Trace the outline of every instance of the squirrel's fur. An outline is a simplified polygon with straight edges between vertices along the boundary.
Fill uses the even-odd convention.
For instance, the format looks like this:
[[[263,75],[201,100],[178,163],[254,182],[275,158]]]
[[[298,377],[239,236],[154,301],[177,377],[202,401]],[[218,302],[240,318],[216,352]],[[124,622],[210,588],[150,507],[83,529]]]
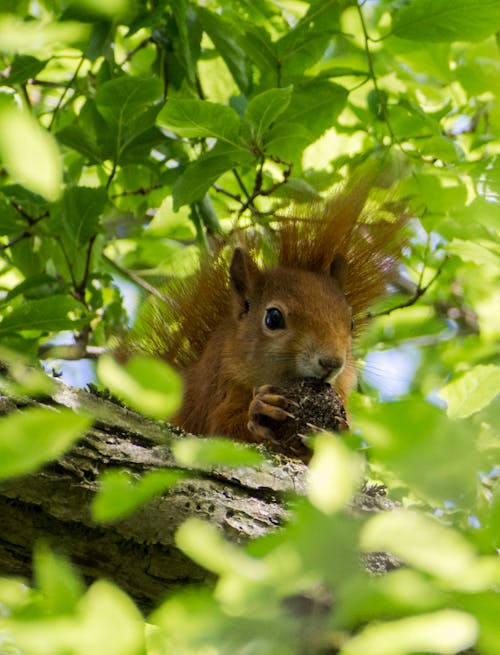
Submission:
[[[230,265],[227,252],[222,251],[203,262],[198,273],[186,279],[177,280],[165,290],[166,301],[152,298],[139,323],[143,326],[136,332],[141,349],[164,359],[183,375],[185,383],[184,404],[174,421],[189,431],[202,434],[224,434],[248,441],[264,441],[269,430],[255,429],[260,412],[274,418],[284,418],[286,403],[270,389],[261,385],[285,385],[294,375],[326,378],[332,373],[332,385],[339,393],[344,403],[355,379],[351,348],[351,318],[359,325],[370,306],[383,295],[395,268],[402,244],[401,229],[405,212],[395,205],[379,221],[380,210],[366,209],[370,181],[357,180],[323,204],[318,202],[292,214],[277,218],[261,241],[255,237],[246,240],[243,248],[236,248]],[[285,317],[286,329],[276,329],[266,314],[276,307]],[[255,396],[254,387],[262,387]]]

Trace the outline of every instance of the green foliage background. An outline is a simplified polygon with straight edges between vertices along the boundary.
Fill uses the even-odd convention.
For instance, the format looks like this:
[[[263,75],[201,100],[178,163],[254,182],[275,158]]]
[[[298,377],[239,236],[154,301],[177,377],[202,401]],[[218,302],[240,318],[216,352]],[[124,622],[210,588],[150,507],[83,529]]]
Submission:
[[[500,370],[498,355],[500,315],[500,205],[499,0],[411,0],[407,1],[133,0],[0,0],[0,336],[13,372],[1,385],[5,393],[43,393],[49,381],[40,371],[27,368],[16,358],[85,358],[102,349],[127,322],[118,278],[138,283],[141,291],[163,279],[193,271],[200,252],[226,240],[236,228],[266,229],[274,210],[323,196],[365,160],[385,159],[384,185],[408,201],[415,215],[405,260],[406,284],[419,301],[376,320],[359,345],[359,356],[385,349],[414,358],[415,372],[404,381],[405,398],[383,403],[369,384],[353,400],[354,432],[345,442],[318,440],[311,470],[308,498],[294,501],[294,520],[279,533],[242,548],[225,543],[209,526],[188,522],[177,536],[183,550],[219,576],[216,589],[189,590],[166,601],[146,622],[126,594],[102,580],[86,590],[74,569],[41,545],[35,554],[36,586],[31,590],[18,580],[0,579],[0,649],[2,653],[105,653],[109,655],[177,653],[341,653],[345,655],[456,653],[474,644],[480,654],[497,655],[500,575],[496,555],[500,525],[498,449]],[[89,424],[78,416],[28,410],[0,420],[0,475],[6,477],[32,471],[67,448]],[[129,397],[150,399],[141,409],[156,417],[165,390],[178,395],[178,381],[156,364],[142,360],[126,372],[104,359],[99,366],[100,379]],[[385,483],[408,511],[362,519],[343,512],[363,470],[364,477]],[[332,611],[303,625],[287,603],[294,594],[315,592],[320,584],[336,590]],[[358,571],[358,553],[385,549],[401,557],[409,567],[377,579]],[[113,483],[123,496],[124,484],[107,480],[96,518],[113,517]],[[382,311],[408,300],[403,285]],[[383,395],[390,373],[372,369]],[[158,483],[141,486],[141,502]],[[150,379],[161,379],[161,389],[146,387]]]

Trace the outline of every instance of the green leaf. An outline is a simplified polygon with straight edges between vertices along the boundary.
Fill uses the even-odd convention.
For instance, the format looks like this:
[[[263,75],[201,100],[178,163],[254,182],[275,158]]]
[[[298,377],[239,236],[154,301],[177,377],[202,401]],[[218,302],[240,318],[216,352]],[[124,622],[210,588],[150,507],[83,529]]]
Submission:
[[[463,651],[475,644],[479,631],[478,622],[473,616],[462,611],[450,609],[444,609],[433,613],[412,616],[389,622],[377,622],[369,625],[345,643],[342,648],[342,655],[405,655],[409,653],[437,653],[448,655]]]
[[[156,496],[160,495],[177,484],[181,480],[186,478],[188,473],[176,470],[162,470],[150,471],[139,479],[126,471],[117,471],[111,470],[105,472],[100,479],[100,488],[92,504],[92,516],[95,521],[102,522],[110,522],[124,517],[132,513],[139,507]]]
[[[112,655],[137,655],[145,653],[144,619],[129,597],[122,591],[107,581],[101,580],[93,584],[79,602],[71,616],[39,617],[28,620],[24,617],[9,620],[8,632],[13,634],[18,649],[31,655],[51,655],[60,654],[85,655],[90,653]]]
[[[47,20],[26,20],[26,16],[20,17],[4,13],[0,17],[0,51],[6,53],[29,54],[36,56],[49,57],[64,44],[70,44],[86,38],[89,32],[89,26],[73,21],[51,22]]]
[[[56,295],[51,297],[34,300],[29,300],[18,306],[11,312],[4,317],[0,324],[0,336],[17,331],[38,330],[44,332],[78,328],[84,324],[85,319],[71,316],[73,314],[81,316],[83,309],[82,304],[69,296],[61,295]]]
[[[229,466],[233,467],[254,466],[261,464],[264,460],[263,456],[251,446],[220,438],[209,439],[191,438],[185,438],[180,441],[173,443],[172,448],[175,457],[178,462],[185,466],[199,468],[211,468],[215,466]]]
[[[412,0],[393,13],[392,34],[402,38],[419,41],[451,42],[456,41],[479,41],[498,31],[500,24],[500,2],[496,0],[460,0],[455,2],[448,0]]]
[[[43,595],[44,608],[50,614],[69,614],[73,612],[78,602],[83,595],[85,588],[83,581],[68,561],[64,558],[55,554],[46,544],[38,542],[36,545],[33,557],[34,578],[37,588]]]
[[[340,31],[340,3],[336,0],[317,0],[311,3],[308,10],[300,20],[276,42],[276,48],[280,64],[280,79],[283,84],[288,84],[302,78],[305,71],[311,67],[323,57],[328,46],[331,42],[332,36]]]
[[[269,153],[277,156],[286,161],[300,161],[302,157],[302,153],[304,148],[315,140],[316,137],[311,133],[305,125],[294,123],[287,121],[278,121],[266,134],[264,138],[264,149]]]
[[[62,177],[62,166],[58,147],[54,137],[40,126],[30,113],[26,111],[20,111],[9,103],[0,102],[0,157],[12,178],[31,191],[41,195],[48,200],[54,201],[60,196]]]
[[[42,61],[30,55],[20,55],[14,57],[8,77],[8,82],[11,84],[22,84],[30,79],[35,78],[40,71],[46,66],[47,61]]]
[[[97,368],[98,377],[111,391],[124,400],[131,406],[149,416],[159,419],[165,419],[174,414],[180,405],[182,393],[182,383],[179,375],[165,363],[152,357],[136,355],[129,360],[125,366],[121,366],[112,358],[108,356],[100,358]]]
[[[4,197],[0,196],[0,235],[10,235],[19,234],[26,230],[28,224],[26,220]]]
[[[439,395],[447,402],[448,408],[448,415],[452,418],[464,418],[482,409],[492,401],[500,391],[500,367],[493,365],[480,365],[475,367],[456,380],[447,385],[439,391]]]
[[[69,245],[76,250],[87,244],[90,238],[96,235],[99,229],[100,216],[107,200],[105,188],[71,187],[66,189],[60,205],[52,211],[51,219],[53,228],[59,233],[63,231],[65,244]]]
[[[218,143],[211,151],[188,164],[177,180],[173,188],[174,210],[177,211],[181,206],[189,204],[196,200],[201,200],[212,185],[223,173],[237,165],[251,165],[255,159],[250,153],[242,149],[229,148],[223,144],[220,148]]]
[[[195,85],[196,81],[196,75],[195,62],[191,48],[188,18],[188,11],[190,7],[187,0],[176,0],[171,6],[179,34],[179,40],[181,47],[182,59],[187,73],[187,77],[190,84]]]
[[[234,145],[239,146],[239,135],[241,123],[239,116],[231,107],[206,101],[197,100],[169,99],[159,114],[157,121],[160,126],[168,129],[183,137],[191,138],[202,137],[209,137],[216,138]]]
[[[195,518],[190,518],[181,525],[176,534],[176,541],[180,549],[196,562],[205,568],[218,574],[229,573],[233,571],[238,571],[240,575],[248,576],[262,574],[263,570],[263,563],[247,555],[234,544],[228,542],[215,526]]]
[[[270,89],[258,95],[251,100],[248,105],[245,112],[245,116],[250,123],[254,126],[257,141],[260,141],[262,135],[270,126],[287,108],[290,102],[292,93],[292,87],[281,89]]]
[[[69,409],[62,409],[54,410],[42,408],[29,408],[15,414],[0,418],[0,478],[10,477],[28,474],[36,470],[44,464],[59,457],[87,430],[91,423],[91,419],[77,415]]]
[[[89,163],[97,163],[101,162],[102,158],[100,153],[100,149],[96,142],[92,139],[88,132],[81,127],[76,125],[70,125],[65,127],[55,134],[59,142],[73,149],[87,157]]]
[[[203,30],[207,33],[214,44],[218,54],[222,57],[226,65],[230,71],[236,83],[243,93],[246,93],[250,87],[251,78],[249,65],[244,50],[240,47],[239,40],[240,29],[237,22],[222,17],[216,13],[212,12],[205,8],[198,6],[196,12],[202,26]]]
[[[314,440],[314,453],[309,467],[308,490],[308,496],[312,504],[326,514],[332,514],[343,508],[351,499],[359,485],[362,473],[361,463],[351,451],[334,435],[320,434]]]
[[[486,590],[497,580],[500,574],[499,562],[492,557],[479,556],[467,538],[456,530],[442,524],[436,518],[423,514],[401,510],[377,515],[370,518],[362,530],[360,539],[361,549],[365,552],[388,551],[402,559],[408,565],[414,567],[438,579],[446,588],[470,592]]]
[[[280,124],[297,124],[305,126],[311,135],[311,142],[320,137],[323,132],[334,125],[336,119],[344,107],[347,99],[347,90],[343,87],[327,80],[316,80],[304,83],[294,88],[290,103],[286,111],[281,115]]]
[[[154,125],[157,114],[158,107],[149,106],[161,99],[162,89],[162,84],[159,78],[141,78],[126,75],[106,82],[97,88],[96,95],[96,104],[98,111],[115,133],[116,140],[119,148]]]
[[[483,266],[489,269],[496,274],[500,273],[500,251],[496,243],[484,240],[475,242],[455,238],[448,244],[447,249],[450,253],[458,255],[462,260],[474,263],[479,266]]]
[[[450,421],[445,412],[422,400],[415,398],[392,403],[375,404],[353,394],[350,401],[356,427],[361,428],[362,438],[370,444],[371,451],[389,480],[395,478],[409,487],[413,493],[433,502],[457,501],[463,506],[472,502],[475,497],[480,460],[477,449],[471,446],[471,425],[467,422]],[[430,470],[434,471],[432,476],[425,474]]]

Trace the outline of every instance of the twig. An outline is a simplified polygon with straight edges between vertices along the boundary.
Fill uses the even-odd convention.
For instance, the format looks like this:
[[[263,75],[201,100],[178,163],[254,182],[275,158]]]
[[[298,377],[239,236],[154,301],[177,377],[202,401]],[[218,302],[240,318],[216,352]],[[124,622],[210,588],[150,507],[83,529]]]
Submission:
[[[69,90],[72,86],[77,78],[80,70],[85,60],[85,53],[82,53],[78,64],[73,75],[65,87],[63,92],[60,97],[52,115],[48,128],[49,132],[53,126],[58,113],[67,94]]]
[[[414,305],[428,290],[440,275],[444,267],[448,260],[448,257],[445,257],[431,279],[425,286],[421,286],[423,271],[421,273],[419,282],[412,296],[407,300],[399,304],[380,312],[374,313],[369,312],[364,316],[368,319],[371,319],[386,315],[390,315],[393,311]]]
[[[107,349],[104,347],[89,346],[80,342],[80,343],[57,345],[59,344],[41,344],[38,351],[38,358],[43,360],[50,359],[59,359],[71,361],[83,359],[96,359],[106,353]]]
[[[239,203],[243,202],[242,201],[241,196],[238,194],[233,194],[217,184],[214,184],[213,187],[214,188],[216,192],[220,193],[234,200]]]
[[[158,289],[130,270],[122,266],[104,253],[103,252],[102,258],[122,275],[128,278],[148,293],[155,296],[157,298],[175,308],[178,307],[177,303],[174,303],[171,298],[161,293]]]
[[[162,184],[155,184],[149,187],[143,187],[133,190],[126,190],[122,192],[116,193],[111,195],[111,198],[115,198],[128,196],[139,195],[145,196],[154,190],[162,188]]]
[[[149,36],[142,41],[134,48],[128,52],[125,59],[119,65],[120,68],[130,61],[134,55],[142,49],[146,47],[150,43],[155,43],[155,39],[151,36]]]

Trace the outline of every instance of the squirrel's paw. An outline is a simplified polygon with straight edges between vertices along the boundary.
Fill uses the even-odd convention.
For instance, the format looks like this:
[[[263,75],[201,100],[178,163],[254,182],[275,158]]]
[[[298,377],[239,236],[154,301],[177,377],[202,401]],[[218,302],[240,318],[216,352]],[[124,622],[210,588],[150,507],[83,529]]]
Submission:
[[[277,441],[273,432],[269,427],[262,425],[261,421],[262,417],[267,417],[279,421],[295,417],[287,409],[292,403],[283,396],[278,393],[276,388],[269,385],[264,385],[253,389],[253,398],[249,407],[249,421],[247,425],[248,430],[260,441]]]

